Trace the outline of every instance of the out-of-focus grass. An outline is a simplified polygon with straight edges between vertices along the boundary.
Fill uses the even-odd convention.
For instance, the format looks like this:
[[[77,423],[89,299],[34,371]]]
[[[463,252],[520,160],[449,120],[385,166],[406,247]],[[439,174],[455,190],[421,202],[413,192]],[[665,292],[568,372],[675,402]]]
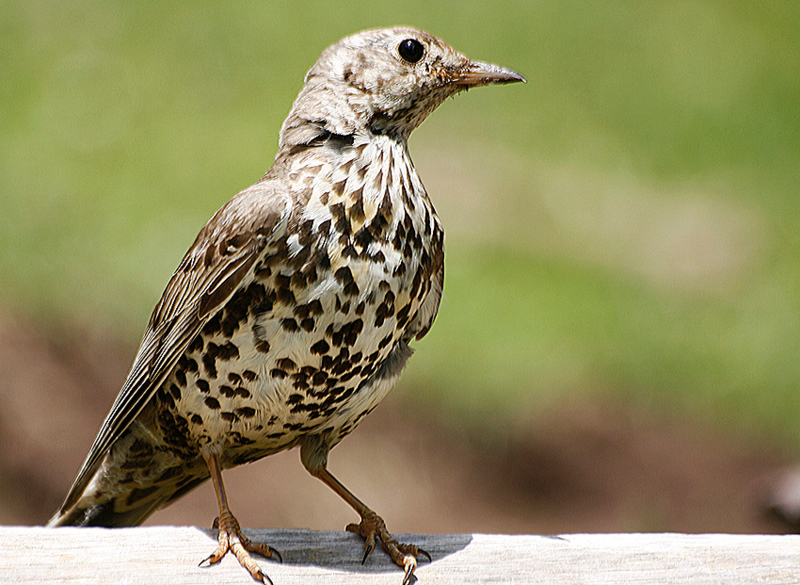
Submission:
[[[0,5],[0,194],[0,297],[39,317],[96,324],[136,338],[169,275],[203,223],[230,195],[254,182],[272,161],[279,127],[309,67],[326,45],[360,28],[403,23],[424,27],[473,57],[513,67],[529,78],[528,86],[483,89],[445,104],[412,138],[411,151],[449,232],[446,295],[436,327],[420,345],[402,385],[410,392],[423,383],[435,393],[419,398],[468,420],[509,424],[557,402],[598,394],[698,414],[720,424],[732,423],[796,438],[800,435],[800,254],[800,5],[789,1],[758,4],[743,1],[498,3],[460,2],[381,4],[210,2],[145,4],[100,1],[67,3],[7,2]]]

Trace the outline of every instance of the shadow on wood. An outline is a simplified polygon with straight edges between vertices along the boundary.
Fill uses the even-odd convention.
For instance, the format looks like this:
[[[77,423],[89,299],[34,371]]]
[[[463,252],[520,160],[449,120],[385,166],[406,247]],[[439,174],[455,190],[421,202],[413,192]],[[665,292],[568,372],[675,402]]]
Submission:
[[[378,544],[364,565],[361,562],[364,550],[364,539],[349,532],[302,530],[271,530],[243,529],[244,534],[253,541],[267,543],[279,551],[283,560],[281,564],[286,565],[308,566],[361,573],[396,573],[402,581],[402,570],[390,560]],[[429,552],[434,562],[442,559],[466,548],[472,540],[472,535],[430,535],[396,534],[398,541],[417,545]],[[212,551],[217,543],[217,534],[215,530],[194,529],[209,536],[208,553]],[[268,574],[275,562],[253,555]],[[424,559],[420,559],[420,567],[429,563]]]

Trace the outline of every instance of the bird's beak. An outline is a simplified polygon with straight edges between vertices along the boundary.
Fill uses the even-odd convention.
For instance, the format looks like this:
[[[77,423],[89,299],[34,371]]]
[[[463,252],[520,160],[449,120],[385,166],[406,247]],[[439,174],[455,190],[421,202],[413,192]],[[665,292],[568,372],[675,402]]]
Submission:
[[[452,83],[468,87],[473,87],[494,84],[503,84],[517,82],[527,83],[527,80],[521,75],[507,68],[501,67],[497,65],[476,61],[472,61],[468,67],[455,75]]]

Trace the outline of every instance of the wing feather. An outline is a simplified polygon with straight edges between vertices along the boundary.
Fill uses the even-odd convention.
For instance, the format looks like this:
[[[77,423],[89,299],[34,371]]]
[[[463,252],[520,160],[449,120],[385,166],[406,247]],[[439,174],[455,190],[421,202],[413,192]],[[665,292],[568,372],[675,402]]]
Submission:
[[[287,195],[276,192],[273,185],[269,181],[259,183],[237,195],[218,211],[204,227],[176,270],[154,310],[129,374],[101,428],[61,509],[65,512],[76,503],[110,448],[123,434],[165,381],[181,356],[209,320],[213,318],[238,289],[251,279],[254,265],[265,249],[285,234],[290,207]]]

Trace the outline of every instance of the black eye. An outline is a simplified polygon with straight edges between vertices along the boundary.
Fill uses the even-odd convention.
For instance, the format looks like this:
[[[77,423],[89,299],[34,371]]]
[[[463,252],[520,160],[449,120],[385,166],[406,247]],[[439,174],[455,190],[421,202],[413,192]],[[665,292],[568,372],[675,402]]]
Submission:
[[[423,57],[425,49],[422,43],[414,39],[406,39],[399,44],[398,49],[399,55],[406,61],[410,63],[417,63]]]

